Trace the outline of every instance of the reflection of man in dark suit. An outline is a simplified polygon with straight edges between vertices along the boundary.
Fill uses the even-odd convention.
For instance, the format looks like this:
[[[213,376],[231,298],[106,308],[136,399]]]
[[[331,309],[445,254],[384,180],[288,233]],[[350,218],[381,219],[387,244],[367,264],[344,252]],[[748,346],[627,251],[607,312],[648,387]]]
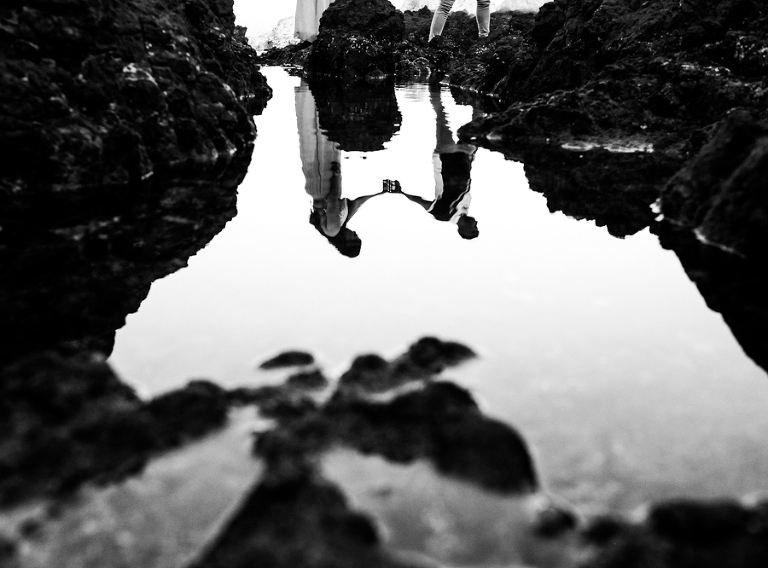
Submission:
[[[465,239],[473,239],[479,235],[476,220],[467,214],[471,200],[470,189],[470,176],[471,166],[476,150],[476,146],[454,141],[442,104],[440,89],[436,87],[430,91],[430,99],[436,114],[436,147],[433,153],[433,163],[435,175],[435,199],[431,201],[401,191],[399,181],[386,184],[387,192],[400,193],[412,201],[422,206],[437,220],[456,223],[461,237]]]

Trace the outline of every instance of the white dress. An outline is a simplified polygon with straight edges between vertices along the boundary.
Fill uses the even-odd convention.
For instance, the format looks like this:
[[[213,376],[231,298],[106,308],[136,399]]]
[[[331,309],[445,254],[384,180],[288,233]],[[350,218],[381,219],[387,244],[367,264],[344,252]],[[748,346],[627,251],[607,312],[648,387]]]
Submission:
[[[323,13],[334,0],[297,0],[297,4],[295,18],[295,35],[302,40],[309,41],[313,41],[316,37],[318,33],[320,19]]]

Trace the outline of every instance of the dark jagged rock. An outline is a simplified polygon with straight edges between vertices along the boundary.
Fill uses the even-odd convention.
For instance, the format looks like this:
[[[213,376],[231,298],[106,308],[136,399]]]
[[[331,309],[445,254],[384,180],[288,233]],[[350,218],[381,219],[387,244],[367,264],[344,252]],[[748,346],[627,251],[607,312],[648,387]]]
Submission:
[[[668,182],[660,200],[661,212],[666,220],[693,231],[706,242],[757,261],[765,258],[768,252],[768,125],[758,123],[744,113],[735,113],[724,121],[714,139],[692,160]]]
[[[314,363],[314,357],[309,353],[301,351],[290,350],[281,353],[265,361],[259,365],[260,368],[266,370],[286,367],[310,365]]]
[[[768,372],[768,294],[768,276],[764,264],[764,258],[746,259],[717,247],[702,243],[693,233],[686,228],[665,221],[654,225],[652,229],[659,237],[662,246],[675,252],[689,278],[694,282],[709,308],[721,314],[745,353]]]
[[[5,507],[38,497],[56,497],[71,493],[86,482],[109,483],[140,472],[153,455],[199,437],[224,424],[226,420],[225,394],[222,389],[208,382],[196,381],[183,388],[146,402],[141,400],[129,386],[119,380],[105,362],[84,353],[67,359],[49,352],[22,360],[4,369],[0,375],[0,506]]]
[[[189,160],[211,164],[234,153],[248,151],[256,133],[250,114],[259,111],[271,94],[255,63],[256,54],[246,43],[244,29],[235,26],[231,0],[115,0],[107,3],[76,0],[22,2],[13,0],[0,7],[0,81],[3,85],[0,101],[0,191],[4,194],[32,194],[41,199],[87,187],[99,188],[130,183],[135,185],[154,173]]]
[[[349,83],[361,80],[376,81],[395,74],[395,49],[402,37],[404,28],[402,13],[395,9],[388,0],[337,0],[325,12],[321,19],[319,35],[312,45],[306,64],[306,71],[309,76],[324,76],[333,77]]]
[[[382,150],[384,146],[400,129],[402,118],[395,95],[394,81],[391,77],[375,83],[357,83],[345,86],[336,81],[325,78],[311,77],[308,82],[316,104],[319,124],[328,139],[338,144],[340,150],[367,152]]]

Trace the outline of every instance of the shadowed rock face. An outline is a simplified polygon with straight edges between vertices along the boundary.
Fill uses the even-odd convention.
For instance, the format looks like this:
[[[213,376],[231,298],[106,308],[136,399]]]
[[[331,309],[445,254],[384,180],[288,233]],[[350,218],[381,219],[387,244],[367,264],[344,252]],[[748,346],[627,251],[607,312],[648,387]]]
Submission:
[[[40,198],[85,187],[103,187],[138,182],[173,165],[190,160],[211,165],[220,157],[247,150],[256,135],[251,115],[260,111],[271,92],[255,64],[255,53],[246,43],[243,28],[235,28],[231,0],[199,1],[116,0],[109,2],[78,0],[20,2],[11,0],[0,7],[0,21],[3,31],[0,41],[0,81],[3,85],[0,102],[0,194],[34,194]]]

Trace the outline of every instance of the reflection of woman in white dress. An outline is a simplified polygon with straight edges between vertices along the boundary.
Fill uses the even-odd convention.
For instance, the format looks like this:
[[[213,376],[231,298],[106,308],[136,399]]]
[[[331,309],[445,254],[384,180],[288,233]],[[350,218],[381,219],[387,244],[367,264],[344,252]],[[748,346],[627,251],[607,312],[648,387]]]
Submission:
[[[320,19],[323,13],[334,0],[297,0],[297,4],[295,16],[295,35],[302,40],[309,41],[313,41],[316,37],[318,33]]]
[[[313,95],[305,84],[295,87],[295,100],[299,138],[299,146],[303,172],[305,177],[305,189],[312,199],[312,210],[309,221],[341,254],[350,257],[358,257],[361,247],[361,242],[356,232],[348,228],[347,224],[364,203],[373,197],[383,194],[384,191],[351,199],[342,198],[341,175],[341,152],[337,143],[330,140],[320,128],[317,110]]]

